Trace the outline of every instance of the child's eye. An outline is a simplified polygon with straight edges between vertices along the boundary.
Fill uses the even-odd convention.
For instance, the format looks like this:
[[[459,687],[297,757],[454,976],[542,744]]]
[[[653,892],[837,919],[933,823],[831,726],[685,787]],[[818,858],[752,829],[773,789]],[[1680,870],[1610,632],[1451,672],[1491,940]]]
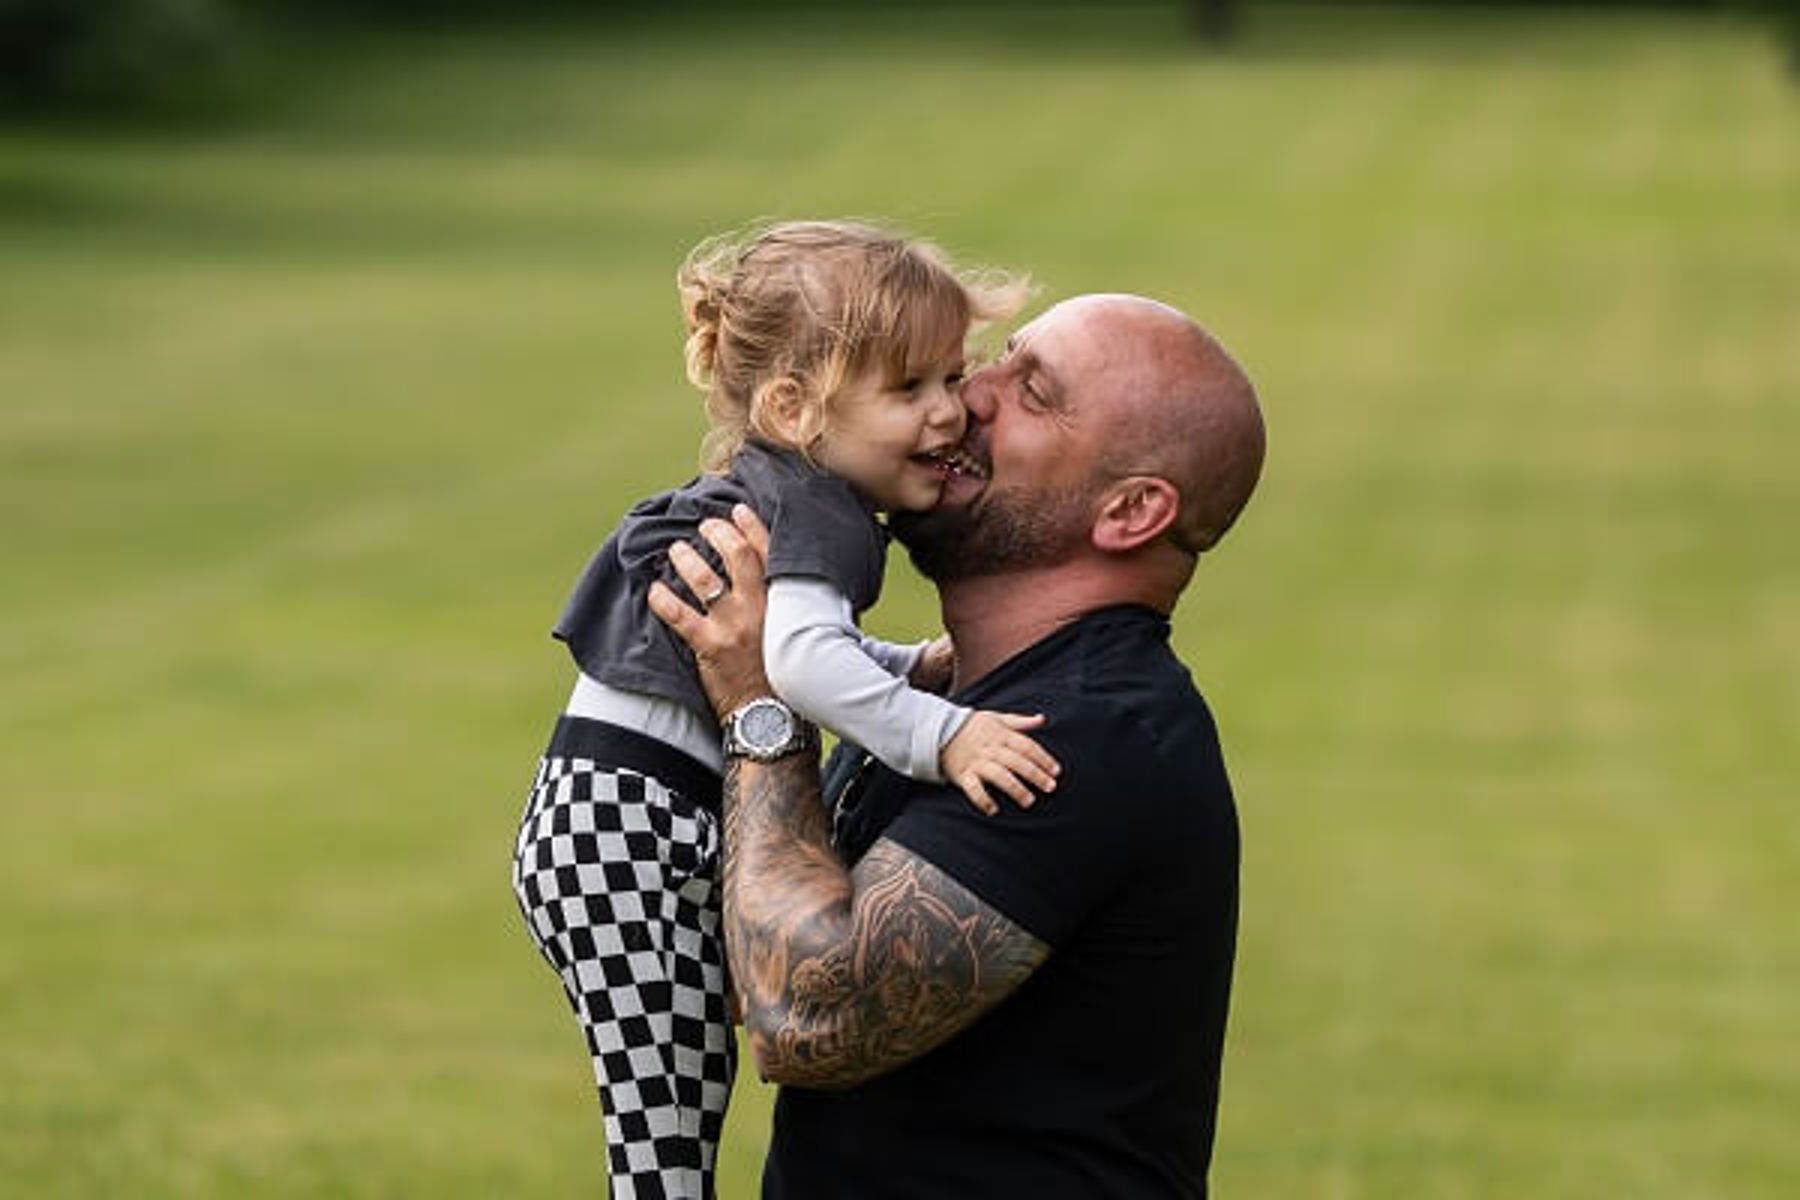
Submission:
[[[945,385],[949,388],[953,388],[961,384],[964,379],[964,375],[960,370],[947,375],[945,379]]]
[[[920,387],[923,381],[920,377],[907,377],[899,386],[901,390],[910,392],[915,391]]]

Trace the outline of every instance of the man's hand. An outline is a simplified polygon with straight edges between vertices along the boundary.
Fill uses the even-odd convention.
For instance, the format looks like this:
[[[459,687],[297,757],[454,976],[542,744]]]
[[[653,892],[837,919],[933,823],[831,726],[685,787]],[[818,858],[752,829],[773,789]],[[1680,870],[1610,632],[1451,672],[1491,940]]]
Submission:
[[[648,598],[649,608],[693,649],[704,689],[717,714],[724,716],[748,701],[773,694],[763,669],[762,638],[767,596],[763,573],[769,545],[769,531],[746,504],[734,507],[732,524],[714,519],[701,523],[700,531],[722,558],[731,579],[722,581],[695,549],[680,541],[670,547],[671,564],[694,595],[708,600],[703,610],[692,609],[662,582],[653,583]]]

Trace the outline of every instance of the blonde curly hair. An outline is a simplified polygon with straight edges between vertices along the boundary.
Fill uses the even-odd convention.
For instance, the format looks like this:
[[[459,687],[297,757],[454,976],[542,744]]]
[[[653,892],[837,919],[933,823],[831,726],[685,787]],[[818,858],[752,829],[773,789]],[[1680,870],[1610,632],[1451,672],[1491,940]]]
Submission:
[[[677,284],[688,334],[685,350],[688,378],[705,393],[711,428],[702,445],[702,466],[721,470],[749,435],[806,452],[829,427],[831,400],[848,384],[877,368],[896,383],[938,356],[960,347],[972,330],[1016,314],[1031,293],[1027,276],[999,271],[959,272],[937,246],[862,221],[788,221],[706,240],[693,250],[678,271]]]

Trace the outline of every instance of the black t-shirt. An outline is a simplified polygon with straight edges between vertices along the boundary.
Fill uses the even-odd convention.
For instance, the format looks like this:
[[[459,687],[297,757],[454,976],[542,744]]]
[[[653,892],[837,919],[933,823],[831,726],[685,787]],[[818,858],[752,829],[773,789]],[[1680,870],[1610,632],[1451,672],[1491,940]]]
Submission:
[[[1237,917],[1239,842],[1235,809],[1210,712],[1168,644],[1168,622],[1147,608],[1121,607],[1094,612],[1017,655],[957,698],[966,705],[1049,716],[1037,735],[1064,767],[1057,788],[1030,808],[983,817],[953,788],[918,783],[873,764],[834,762],[833,782],[856,776],[836,804],[838,846],[852,862],[883,835],[931,862],[1053,949],[1040,970],[975,1025],[910,1064],[845,1091],[780,1090],[763,1194],[774,1200],[949,1197],[1203,1197],[1213,1140]]]
[[[847,598],[857,615],[873,605],[880,594],[888,534],[848,482],[819,470],[797,453],[750,441],[734,457],[727,473],[702,475],[679,488],[649,498],[635,505],[588,564],[554,629],[585,674],[610,686],[670,699],[712,721],[713,714],[697,678],[692,652],[647,606],[649,586],[659,578],[692,604],[694,599],[669,564],[667,550],[676,541],[689,541],[724,575],[716,555],[697,533],[701,521],[716,517],[727,521],[736,503],[747,503],[771,530],[767,577],[808,576],[823,578]]]

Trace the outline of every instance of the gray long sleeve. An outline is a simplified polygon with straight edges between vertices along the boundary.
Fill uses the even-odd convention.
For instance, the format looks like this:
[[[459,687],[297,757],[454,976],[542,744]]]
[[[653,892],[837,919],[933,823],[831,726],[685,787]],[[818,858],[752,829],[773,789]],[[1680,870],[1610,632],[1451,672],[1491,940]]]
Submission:
[[[810,576],[784,576],[770,581],[763,645],[766,672],[777,694],[803,715],[862,746],[891,768],[926,782],[943,782],[938,755],[972,711],[909,685],[903,671],[916,662],[920,647],[903,647],[863,637],[855,626],[849,601],[824,579]]]
[[[891,643],[873,637],[859,630],[858,637],[861,650],[888,673],[907,679],[929,644],[926,640],[908,644]]]

